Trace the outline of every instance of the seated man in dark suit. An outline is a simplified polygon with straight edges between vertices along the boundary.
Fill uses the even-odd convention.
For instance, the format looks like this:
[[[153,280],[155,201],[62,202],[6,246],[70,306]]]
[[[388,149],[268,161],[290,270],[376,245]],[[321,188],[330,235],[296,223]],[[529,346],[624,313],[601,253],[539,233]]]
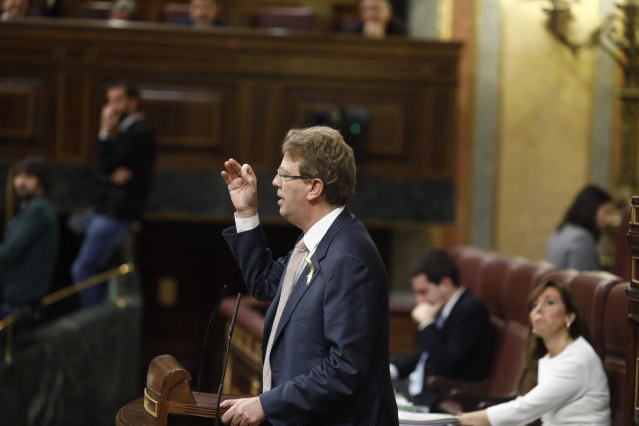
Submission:
[[[191,16],[186,20],[174,22],[178,24],[198,27],[221,26],[225,26],[228,24],[218,17],[220,8],[216,1],[217,0],[190,0],[189,15]]]
[[[459,283],[458,268],[454,259],[445,250],[431,249],[417,259],[411,270],[411,279],[417,303],[411,314],[418,326],[416,337],[421,349],[391,365],[391,377],[395,379],[408,377],[407,395],[415,404],[428,406],[434,408],[439,400],[438,395],[426,385],[427,378],[432,375],[437,375],[464,381],[479,381],[486,378],[492,359],[495,343],[494,331],[489,320],[489,314],[483,303],[466,288]]]
[[[387,35],[406,35],[406,28],[402,24],[394,20],[392,6],[389,0],[361,0],[360,5],[360,21],[354,23],[344,28],[344,32],[361,34],[366,37],[377,38],[383,38]]]

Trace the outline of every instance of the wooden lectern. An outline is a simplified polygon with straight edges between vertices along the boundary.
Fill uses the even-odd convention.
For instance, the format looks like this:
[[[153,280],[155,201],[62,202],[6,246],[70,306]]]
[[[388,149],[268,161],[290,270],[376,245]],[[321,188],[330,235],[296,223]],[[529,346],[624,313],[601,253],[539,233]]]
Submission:
[[[191,375],[170,355],[161,355],[154,358],[149,365],[144,393],[144,407],[147,412],[157,419],[157,426],[167,426],[169,413],[190,416],[216,418],[217,395],[208,393],[192,392],[188,383],[191,379]],[[220,410],[220,416],[227,410]],[[227,398],[221,397],[222,401]]]

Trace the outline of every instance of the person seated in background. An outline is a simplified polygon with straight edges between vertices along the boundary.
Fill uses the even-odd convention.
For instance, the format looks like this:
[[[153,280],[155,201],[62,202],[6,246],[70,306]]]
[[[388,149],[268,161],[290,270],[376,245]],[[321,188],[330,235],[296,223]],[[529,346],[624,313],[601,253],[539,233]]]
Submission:
[[[224,26],[228,24],[219,17],[220,8],[216,1],[217,0],[191,0],[189,10],[189,18],[181,21],[176,21],[177,24],[186,25],[197,27]]]
[[[366,37],[377,38],[383,38],[387,35],[406,35],[406,27],[393,19],[393,11],[392,6],[389,0],[361,0],[360,5],[360,20],[344,28],[344,32],[361,34]]]
[[[17,17],[22,17],[26,16],[29,4],[28,0],[2,0],[2,15],[0,15],[0,21],[3,21]]]
[[[439,400],[438,394],[427,386],[426,381],[429,376],[436,375],[467,381],[479,381],[486,378],[492,361],[495,343],[494,331],[489,319],[489,315],[484,303],[459,282],[459,275],[457,263],[446,251],[438,249],[428,249],[414,264],[411,269],[411,281],[417,303],[411,314],[418,326],[415,337],[421,349],[414,353],[391,364],[391,377],[395,380],[409,376],[408,389],[396,389],[402,393],[407,391],[409,399],[416,404],[434,408]]]
[[[0,246],[0,309],[0,319],[12,314],[22,307],[39,302],[41,298],[47,294],[51,288],[57,259],[59,240],[59,226],[56,213],[51,203],[45,196],[48,187],[47,168],[43,160],[38,157],[28,157],[13,165],[13,182],[14,192],[20,204],[20,210],[8,224],[4,241]]]
[[[606,375],[600,358],[588,341],[588,332],[577,298],[567,287],[548,281],[534,289],[529,297],[528,304],[530,327],[523,366],[519,382],[519,398],[478,411],[459,414],[462,424],[478,426],[525,425],[541,417],[542,424],[607,426],[611,424],[610,397]]]
[[[135,0],[118,0],[114,2],[110,12],[110,16],[109,19],[120,20],[138,20],[138,13],[137,4]]]
[[[597,244],[603,230],[611,223],[611,215],[613,207],[610,195],[602,189],[594,185],[587,185],[578,194],[566,213],[563,221],[549,239],[547,245],[545,259],[560,269],[575,269],[581,271],[601,269]]]

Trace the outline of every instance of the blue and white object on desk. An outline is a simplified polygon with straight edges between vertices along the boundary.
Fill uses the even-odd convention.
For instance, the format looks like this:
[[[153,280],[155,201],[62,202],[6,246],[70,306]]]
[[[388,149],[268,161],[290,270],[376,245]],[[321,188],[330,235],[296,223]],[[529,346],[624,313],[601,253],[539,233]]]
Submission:
[[[395,397],[399,412],[400,411],[412,411],[414,404],[406,398],[403,394],[395,392]]]

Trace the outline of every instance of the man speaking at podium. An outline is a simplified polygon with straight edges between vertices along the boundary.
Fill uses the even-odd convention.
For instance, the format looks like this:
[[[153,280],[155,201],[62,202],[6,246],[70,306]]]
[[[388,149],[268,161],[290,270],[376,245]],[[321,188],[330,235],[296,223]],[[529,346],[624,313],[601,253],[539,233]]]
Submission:
[[[263,351],[263,393],[257,397],[223,401],[220,408],[230,408],[220,420],[233,426],[257,425],[265,421],[273,425],[341,425],[382,426],[398,424],[397,410],[388,367],[389,335],[388,286],[385,268],[376,247],[365,228],[344,206],[355,192],[356,168],[353,152],[337,131],[328,127],[313,127],[289,131],[282,146],[283,158],[272,183],[277,190],[280,215],[304,232],[288,256],[273,260],[257,215],[257,179],[250,165],[228,160],[222,173],[235,209],[236,225],[223,232],[252,295],[260,301],[273,301],[265,317]]]

